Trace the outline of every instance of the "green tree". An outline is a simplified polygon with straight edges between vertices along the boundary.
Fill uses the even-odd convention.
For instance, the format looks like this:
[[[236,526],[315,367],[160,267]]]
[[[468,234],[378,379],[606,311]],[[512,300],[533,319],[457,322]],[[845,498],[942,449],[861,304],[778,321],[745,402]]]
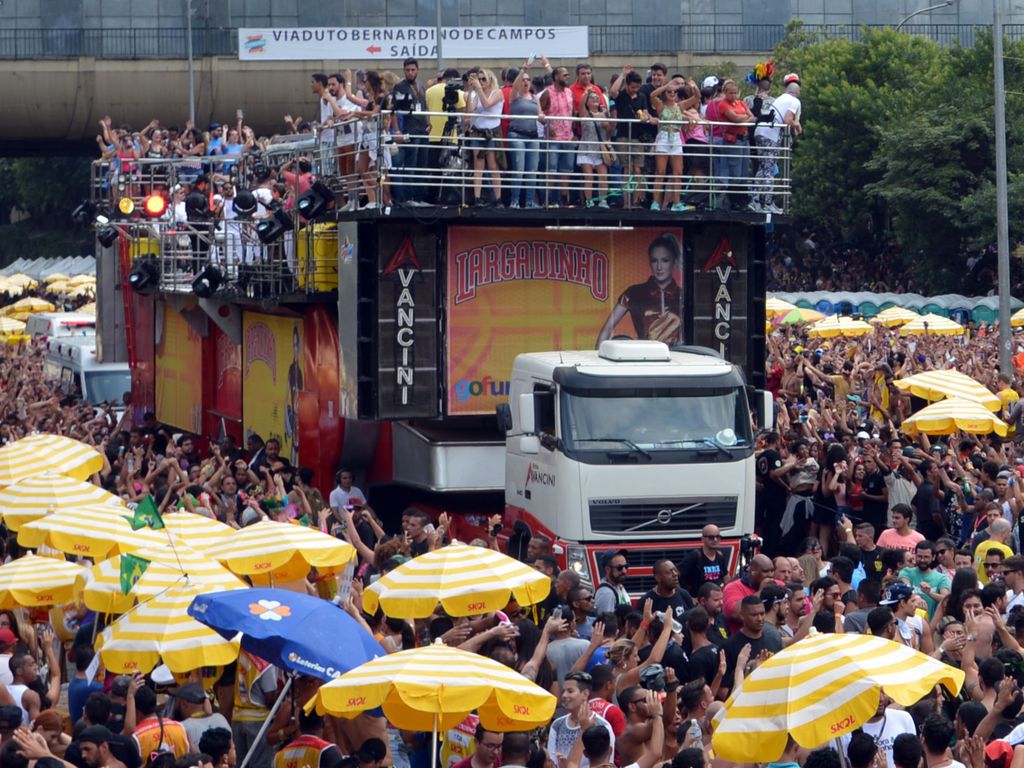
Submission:
[[[890,29],[862,30],[860,42],[845,38],[819,39],[798,24],[790,26],[789,32],[775,53],[780,71],[799,71],[804,88],[801,94],[804,131],[793,154],[793,212],[799,217],[845,229],[853,229],[878,202],[868,186],[880,180],[882,170],[871,163],[891,124],[920,107],[920,98],[943,73],[941,46],[922,37],[912,37]]]

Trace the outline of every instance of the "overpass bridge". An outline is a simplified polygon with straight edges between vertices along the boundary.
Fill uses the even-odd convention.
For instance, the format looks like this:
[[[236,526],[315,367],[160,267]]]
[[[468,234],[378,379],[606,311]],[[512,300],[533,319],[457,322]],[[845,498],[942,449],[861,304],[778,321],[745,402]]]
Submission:
[[[0,155],[71,153],[94,154],[98,120],[109,114],[115,123],[141,127],[155,117],[164,125],[183,125],[188,112],[187,37],[186,28],[66,28],[0,28],[0,101],[4,106],[4,120],[0,122]],[[284,114],[314,116],[317,106],[308,90],[309,73],[350,68],[400,68],[400,62],[322,60],[258,62],[238,60],[238,29],[231,27],[192,29],[197,124],[204,128],[210,121],[233,122],[237,108],[244,109],[246,122],[262,134],[282,131]],[[606,25],[588,26],[589,46],[596,82],[605,86],[625,62],[641,68],[656,60],[664,61],[670,69],[695,76],[741,73],[766,56],[785,35],[785,24],[718,24]],[[913,34],[924,34],[944,44],[971,45],[984,24],[911,24],[903,28]],[[822,37],[858,38],[869,25],[824,24],[804,26]],[[1024,24],[1008,24],[1005,31],[1010,39],[1024,38]],[[492,68],[519,65],[521,61],[488,60]],[[479,61],[446,60],[446,64],[462,68]],[[422,60],[425,79],[434,68]]]

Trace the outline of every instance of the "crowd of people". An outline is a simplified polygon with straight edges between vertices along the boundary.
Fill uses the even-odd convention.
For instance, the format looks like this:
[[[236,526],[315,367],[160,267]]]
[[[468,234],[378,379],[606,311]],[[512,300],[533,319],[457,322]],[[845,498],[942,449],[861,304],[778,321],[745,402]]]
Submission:
[[[963,266],[956,270],[955,283],[943,289],[938,285],[927,260],[906,252],[893,238],[868,227],[858,234],[840,234],[824,226],[808,228],[788,228],[769,238],[769,257],[768,290],[780,292],[838,291],[888,293],[916,293],[955,292],[970,296],[995,295],[997,282],[996,250],[994,245],[979,248],[963,242],[954,263]],[[1024,295],[1024,271],[1018,259],[1011,259],[1011,291],[1013,295]]]
[[[131,503],[151,494],[161,510],[183,510],[243,528],[265,518],[310,526],[352,542],[359,560],[345,609],[391,652],[439,641],[504,663],[559,697],[557,716],[541,733],[491,733],[473,715],[441,737],[444,768],[653,766],[730,768],[712,749],[713,720],[726,700],[765,659],[814,632],[870,633],[906,644],[964,671],[967,680],[959,696],[929,695],[910,708],[897,707],[883,694],[874,715],[842,743],[808,752],[792,741],[782,756],[765,756],[772,766],[855,766],[1008,768],[1024,754],[1020,712],[1024,703],[1024,555],[1020,549],[1024,423],[1018,371],[998,372],[995,338],[901,337],[886,329],[855,339],[814,340],[787,326],[769,337],[768,379],[778,404],[776,429],[763,434],[757,458],[759,551],[734,574],[718,526],[704,526],[699,544],[680,560],[655,563],[653,588],[634,602],[622,585],[630,566],[629,549],[614,550],[602,560],[599,584],[586,584],[572,569],[560,569],[553,542],[542,534],[504,541],[500,514],[488,521],[488,536],[471,543],[508,552],[551,578],[551,596],[536,606],[507,605],[503,616],[451,617],[439,609],[427,620],[408,621],[362,611],[362,589],[381,575],[450,541],[456,521],[411,509],[402,513],[400,527],[386,530],[391,511],[373,510],[349,469],[340,470],[326,499],[313,474],[282,457],[278,441],[251,437],[243,449],[228,437],[215,445],[165,427],[150,412],[139,424],[103,405],[96,410],[60,396],[46,377],[39,349],[0,350],[0,432],[8,442],[36,430],[66,434],[98,447],[106,461],[93,481]],[[300,712],[321,682],[302,676],[263,740],[254,737],[284,682],[285,672],[243,651],[236,664],[182,684],[156,677],[95,675],[95,631],[106,619],[83,608],[67,610],[61,619],[21,607],[0,616],[0,767],[137,768],[143,765],[230,768],[252,747],[254,768],[427,767],[435,745],[431,733],[405,731],[372,714],[345,721]],[[974,376],[999,396],[1014,431],[1008,439],[962,435],[936,440],[900,431],[905,418],[919,405],[891,383],[917,371],[948,366]],[[310,594],[330,597],[330,581],[311,573],[304,586]],[[24,554],[11,535],[5,542],[6,559]]]
[[[298,138],[316,131],[318,149],[294,160],[302,180],[288,177],[276,166],[273,137],[257,136],[240,109],[232,122],[212,122],[204,132],[188,122],[183,130],[153,120],[139,131],[103,118],[96,141],[109,170],[103,181],[114,196],[154,192],[167,195],[172,203],[183,202],[201,177],[210,186],[201,190],[212,210],[229,219],[236,190],[257,191],[258,217],[294,203],[316,178],[339,178],[347,210],[399,203],[409,205],[462,203],[527,208],[554,206],[624,207],[679,211],[700,206],[782,213],[786,200],[774,194],[792,139],[801,133],[800,77],[792,72],[775,84],[769,75],[743,83],[709,74],[700,84],[655,62],[643,74],[627,64],[603,87],[595,81],[591,65],[553,66],[544,56],[498,72],[479,66],[463,72],[450,68],[424,79],[416,59],[404,60],[402,74],[376,70],[312,75],[311,86],[318,112],[310,119],[285,114],[283,131]],[[173,184],[164,184],[173,165]],[[460,183],[445,183],[454,173]]]

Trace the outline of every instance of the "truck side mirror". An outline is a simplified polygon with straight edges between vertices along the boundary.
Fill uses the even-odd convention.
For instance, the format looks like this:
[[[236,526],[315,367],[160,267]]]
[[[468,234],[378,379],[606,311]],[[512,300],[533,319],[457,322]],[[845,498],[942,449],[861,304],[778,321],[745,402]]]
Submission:
[[[500,432],[504,434],[509,432],[513,429],[513,424],[510,406],[508,403],[503,403],[496,406],[496,415],[497,427]]]
[[[531,435],[527,436],[523,436],[519,437],[519,451],[523,454],[535,454],[539,453],[541,445],[540,440],[537,436]]]
[[[773,429],[775,425],[774,410],[774,398],[770,390],[755,390],[759,396],[757,400],[758,420],[762,430],[769,430]]]
[[[534,393],[524,393],[519,395],[519,417],[520,431],[525,434],[531,434],[536,433]]]

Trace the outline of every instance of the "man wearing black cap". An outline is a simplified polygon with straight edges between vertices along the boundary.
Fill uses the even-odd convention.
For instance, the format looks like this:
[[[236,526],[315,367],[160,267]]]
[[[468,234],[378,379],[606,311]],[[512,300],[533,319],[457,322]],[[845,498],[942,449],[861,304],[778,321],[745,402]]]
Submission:
[[[113,735],[109,729],[101,725],[91,725],[84,729],[77,740],[79,745],[82,760],[88,768],[126,768],[125,764],[113,756],[110,749],[110,745]]]
[[[211,728],[221,728],[230,730],[230,725],[222,714],[212,712],[208,696],[200,683],[187,683],[173,692],[182,716],[181,721],[192,745],[198,745],[203,734]]]
[[[916,615],[916,605],[914,595],[914,589],[908,584],[898,582],[889,586],[883,594],[883,599],[879,601],[879,606],[890,608],[898,622],[895,640],[930,655],[933,649],[932,633],[931,629],[923,619]]]
[[[372,737],[365,740],[352,756],[355,760],[346,761],[353,764],[359,768],[383,768],[386,763],[387,749],[385,744],[380,738]]]
[[[595,609],[596,613],[614,612],[617,605],[630,605],[630,596],[623,584],[628,568],[626,549],[619,549],[605,555],[602,564],[604,576],[595,592]]]

